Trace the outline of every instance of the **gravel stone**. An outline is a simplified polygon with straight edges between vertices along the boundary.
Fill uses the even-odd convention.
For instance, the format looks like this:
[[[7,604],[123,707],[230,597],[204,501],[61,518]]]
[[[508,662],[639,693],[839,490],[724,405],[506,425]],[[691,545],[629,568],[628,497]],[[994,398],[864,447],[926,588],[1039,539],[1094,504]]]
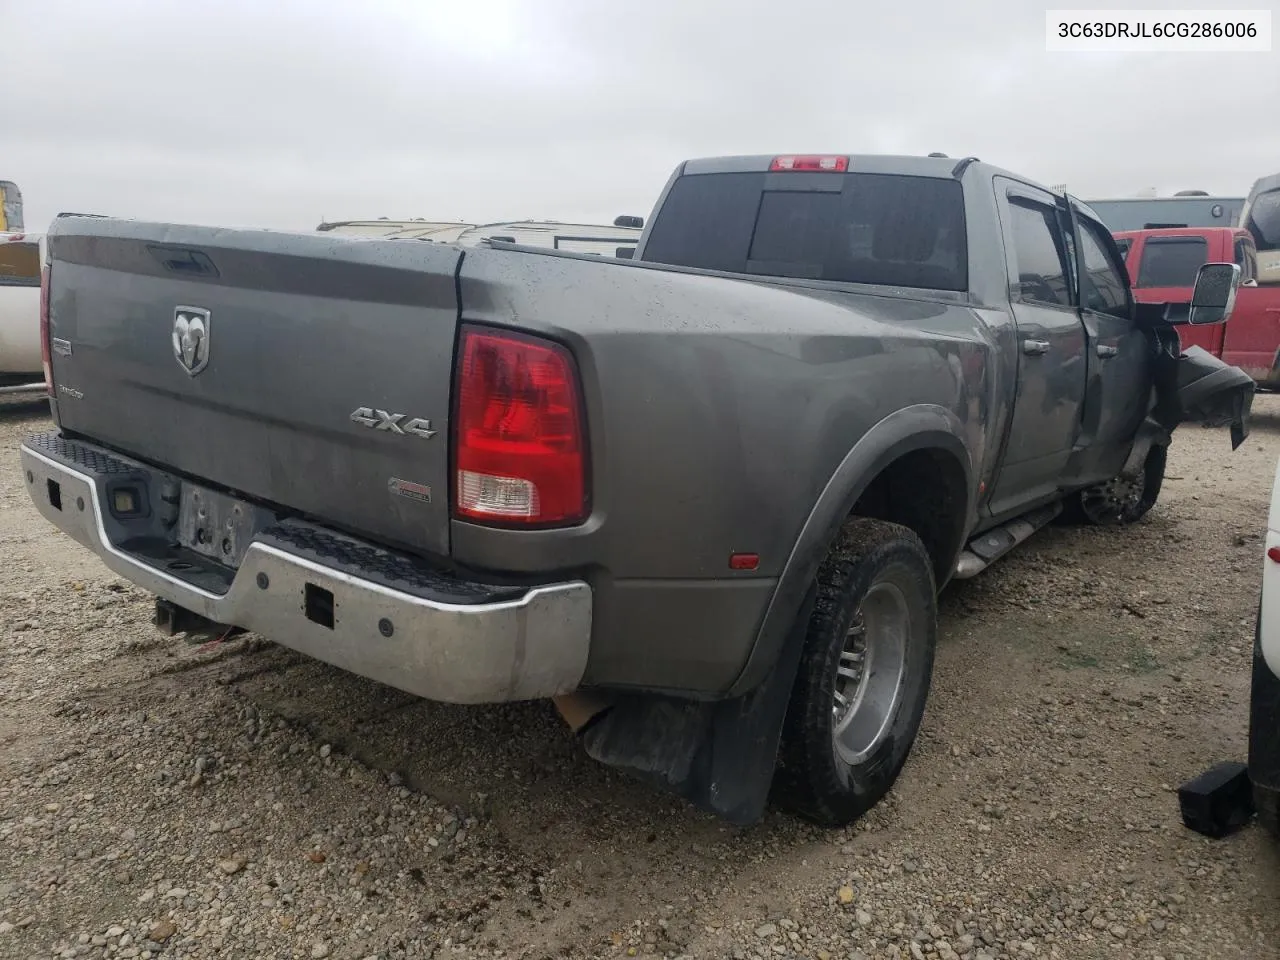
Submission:
[[[147,935],[149,940],[156,943],[163,943],[170,939],[177,931],[176,925],[171,921],[167,920],[163,920],[151,927]]]
[[[20,470],[0,471],[0,712],[6,755],[0,786],[0,959],[288,957],[509,960],[645,957],[848,960],[1099,960],[1103,958],[1269,960],[1280,942],[1273,860],[1260,829],[1248,828],[1227,842],[1208,842],[1181,827],[1175,787],[1225,756],[1245,753],[1250,662],[1267,500],[1280,447],[1280,395],[1256,396],[1253,434],[1233,454],[1225,430],[1179,427],[1159,503],[1145,521],[1124,531],[1051,526],[977,578],[949,586],[940,599],[940,639],[928,714],[902,778],[884,801],[848,829],[825,831],[774,812],[751,830],[735,830],[648,786],[595,765],[545,703],[472,708],[425,703],[245,634],[208,649],[159,635],[150,623],[153,601],[50,526],[32,508]],[[11,465],[20,436],[49,426],[39,406],[0,405],[0,453]]]

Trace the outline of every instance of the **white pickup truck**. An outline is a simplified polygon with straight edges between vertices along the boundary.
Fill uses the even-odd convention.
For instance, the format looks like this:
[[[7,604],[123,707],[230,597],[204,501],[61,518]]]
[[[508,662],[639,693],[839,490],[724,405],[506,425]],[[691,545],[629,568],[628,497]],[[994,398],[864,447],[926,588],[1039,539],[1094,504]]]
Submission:
[[[42,265],[45,261],[45,241],[42,235],[15,233],[0,233],[0,394],[44,389],[44,375],[42,371],[40,328],[40,281]]]

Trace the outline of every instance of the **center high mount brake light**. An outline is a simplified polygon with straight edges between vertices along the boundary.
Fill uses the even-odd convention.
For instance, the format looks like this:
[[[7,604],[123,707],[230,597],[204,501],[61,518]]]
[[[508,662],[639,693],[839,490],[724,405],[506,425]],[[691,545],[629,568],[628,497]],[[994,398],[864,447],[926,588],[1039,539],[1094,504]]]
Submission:
[[[775,157],[770,166],[770,172],[846,172],[848,168],[848,156],[818,155],[793,155]]]

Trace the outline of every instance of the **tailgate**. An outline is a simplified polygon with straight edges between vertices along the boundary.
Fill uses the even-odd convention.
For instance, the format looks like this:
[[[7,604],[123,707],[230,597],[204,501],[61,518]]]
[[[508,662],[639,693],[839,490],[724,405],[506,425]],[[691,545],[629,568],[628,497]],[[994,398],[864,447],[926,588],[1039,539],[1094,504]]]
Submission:
[[[461,253],[454,247],[405,241],[362,241],[321,236],[160,225],[69,216],[56,220],[50,234],[50,331],[58,417],[61,427],[192,477],[363,534],[444,556],[448,551],[447,422],[458,309],[455,276]]]

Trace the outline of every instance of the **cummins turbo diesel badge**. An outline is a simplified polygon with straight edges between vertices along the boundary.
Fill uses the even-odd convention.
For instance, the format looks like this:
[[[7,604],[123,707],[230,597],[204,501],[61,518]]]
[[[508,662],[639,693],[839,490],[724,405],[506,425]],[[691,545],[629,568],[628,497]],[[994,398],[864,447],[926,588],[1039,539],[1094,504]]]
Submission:
[[[431,503],[431,487],[392,477],[388,483],[389,490],[394,494],[427,503]]]

